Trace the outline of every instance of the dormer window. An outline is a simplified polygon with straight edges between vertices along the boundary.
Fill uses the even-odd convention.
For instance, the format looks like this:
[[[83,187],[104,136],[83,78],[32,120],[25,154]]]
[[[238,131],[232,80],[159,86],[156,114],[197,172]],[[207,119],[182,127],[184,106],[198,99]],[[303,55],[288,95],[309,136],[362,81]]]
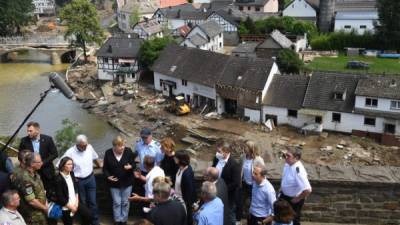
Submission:
[[[374,98],[366,98],[365,102],[365,106],[368,107],[377,107],[378,105],[378,99]]]
[[[344,96],[343,93],[334,93],[334,99],[337,100],[343,101],[344,100]]]

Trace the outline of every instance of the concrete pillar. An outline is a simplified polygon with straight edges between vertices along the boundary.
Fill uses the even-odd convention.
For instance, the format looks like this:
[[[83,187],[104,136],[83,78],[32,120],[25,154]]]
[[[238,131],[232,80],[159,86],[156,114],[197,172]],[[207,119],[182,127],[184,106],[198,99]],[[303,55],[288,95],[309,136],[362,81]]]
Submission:
[[[61,64],[61,60],[57,52],[52,52],[51,55],[51,60],[53,65],[56,65]]]

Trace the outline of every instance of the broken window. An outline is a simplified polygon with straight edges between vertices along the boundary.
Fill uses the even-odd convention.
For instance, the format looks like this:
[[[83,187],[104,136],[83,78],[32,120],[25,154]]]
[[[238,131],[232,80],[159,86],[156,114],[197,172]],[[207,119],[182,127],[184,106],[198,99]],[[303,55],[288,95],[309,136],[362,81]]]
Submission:
[[[297,118],[297,110],[292,110],[288,109],[288,117],[292,117]]]
[[[376,119],[375,118],[365,117],[364,120],[364,124],[366,125],[375,126]]]
[[[332,113],[332,122],[335,122],[340,123],[341,121],[341,114],[339,113]]]

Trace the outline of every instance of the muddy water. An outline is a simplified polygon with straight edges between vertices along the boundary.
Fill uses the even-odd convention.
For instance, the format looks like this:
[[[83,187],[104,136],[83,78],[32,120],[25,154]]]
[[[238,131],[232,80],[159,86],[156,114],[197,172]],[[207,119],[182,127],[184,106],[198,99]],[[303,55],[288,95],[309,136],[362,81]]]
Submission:
[[[0,135],[11,135],[40,98],[40,94],[49,87],[49,84],[47,76],[49,72],[56,71],[64,74],[68,64],[56,65],[51,65],[49,56],[36,51],[27,51],[19,54],[17,60],[13,62],[0,64]],[[104,121],[88,113],[80,107],[79,103],[66,99],[59,91],[54,91],[50,93],[32,116],[31,119],[39,122],[42,128],[42,132],[54,136],[56,131],[61,128],[61,123],[64,118],[68,118],[73,121],[79,123],[84,133],[88,136],[91,143],[100,154],[110,147],[112,138],[118,133]],[[26,133],[24,126],[18,135],[23,137]]]

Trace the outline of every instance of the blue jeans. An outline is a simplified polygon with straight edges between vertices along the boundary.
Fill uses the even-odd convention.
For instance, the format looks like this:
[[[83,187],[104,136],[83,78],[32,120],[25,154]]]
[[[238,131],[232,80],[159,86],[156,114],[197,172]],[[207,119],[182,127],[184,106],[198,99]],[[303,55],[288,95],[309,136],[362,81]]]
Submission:
[[[114,222],[127,222],[128,218],[129,208],[130,206],[128,198],[131,194],[132,190],[132,186],[127,186],[129,187],[117,188],[110,188],[111,193],[113,201],[113,208]]]
[[[94,175],[92,175],[85,179],[78,179],[78,183],[79,195],[81,202],[87,206],[90,210],[92,214],[92,225],[99,225],[99,217],[96,199],[96,181]]]

